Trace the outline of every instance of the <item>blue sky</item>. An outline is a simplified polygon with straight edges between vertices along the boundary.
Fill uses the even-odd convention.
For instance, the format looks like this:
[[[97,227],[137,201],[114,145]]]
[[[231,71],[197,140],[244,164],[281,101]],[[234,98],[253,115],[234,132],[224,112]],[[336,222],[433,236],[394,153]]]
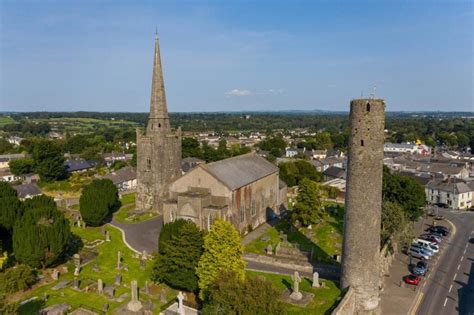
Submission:
[[[453,0],[399,1],[316,0],[312,1],[131,1],[4,1],[0,2],[1,17],[0,23],[0,103],[0,111],[148,111],[149,103],[155,26],[159,33],[169,111],[230,111],[305,109],[347,110],[350,99],[369,95],[376,84],[376,94],[387,100],[388,110],[445,110],[474,111],[473,89],[473,16],[472,1]]]

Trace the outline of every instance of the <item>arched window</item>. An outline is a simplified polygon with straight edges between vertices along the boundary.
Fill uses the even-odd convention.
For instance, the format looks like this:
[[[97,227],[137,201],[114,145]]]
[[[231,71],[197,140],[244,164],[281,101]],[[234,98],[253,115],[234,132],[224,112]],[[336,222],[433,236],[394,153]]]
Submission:
[[[370,103],[367,103],[366,108],[367,112],[370,112]]]
[[[361,140],[361,146],[364,146],[364,140]]]
[[[158,126],[158,128],[161,128],[161,123],[159,123]]]

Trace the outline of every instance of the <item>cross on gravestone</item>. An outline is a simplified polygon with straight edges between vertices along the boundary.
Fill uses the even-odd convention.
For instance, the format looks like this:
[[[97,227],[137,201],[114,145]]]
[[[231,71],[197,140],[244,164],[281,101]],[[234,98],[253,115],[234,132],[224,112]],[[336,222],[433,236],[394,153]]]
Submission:
[[[299,292],[299,284],[302,280],[297,271],[295,271],[293,276],[291,277],[294,283],[294,287],[293,291],[290,295],[290,299],[291,298],[295,300],[299,300],[303,297],[302,296],[301,292]]]
[[[318,288],[320,287],[319,280],[319,276],[318,272],[314,272],[313,274],[313,278],[312,287]]]
[[[115,285],[120,285],[122,280],[122,277],[119,273],[117,276],[116,274],[115,281]]]
[[[133,312],[137,312],[142,308],[142,304],[141,303],[138,299],[138,289],[137,282],[136,280],[132,280],[131,283],[131,301],[127,304],[127,308],[128,310]]]
[[[181,291],[179,291],[179,293],[177,297],[178,301],[178,309],[177,311],[179,315],[185,315],[185,313],[183,301],[185,297]]]
[[[97,286],[97,290],[98,294],[102,294],[103,292],[103,283],[102,279],[98,279]]]

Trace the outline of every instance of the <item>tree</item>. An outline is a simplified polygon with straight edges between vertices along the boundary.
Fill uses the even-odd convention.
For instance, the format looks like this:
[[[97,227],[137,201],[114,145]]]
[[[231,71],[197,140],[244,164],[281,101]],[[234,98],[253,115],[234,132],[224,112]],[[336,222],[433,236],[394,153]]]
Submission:
[[[9,294],[14,293],[18,291],[23,291],[31,287],[37,280],[35,271],[31,267],[27,265],[19,265],[12,268],[7,268],[4,272],[0,273],[0,295],[5,294]]]
[[[180,289],[193,292],[197,292],[198,288],[198,279],[196,274],[196,270],[198,263],[203,251],[203,232],[193,222],[181,220],[166,224],[169,226],[176,225],[175,229],[176,233],[169,239],[165,241],[161,241],[161,232],[160,237],[161,243],[159,253],[156,258],[152,272],[152,280],[159,282],[163,282],[176,289]],[[181,224],[179,221],[185,221]]]
[[[6,182],[0,181],[0,198],[7,197],[16,197],[17,195],[17,193],[15,189],[13,189],[11,185]]]
[[[4,138],[0,138],[0,154],[8,153],[12,151],[14,146],[6,140]]]
[[[305,160],[298,160],[296,161],[288,162],[279,164],[280,173],[280,177],[289,187],[295,186],[299,184],[301,180],[305,179],[309,179],[313,181],[321,181],[321,173],[319,173],[311,163]]]
[[[201,257],[196,271],[199,279],[199,285],[200,291],[199,296],[203,299],[207,294],[208,287],[215,281],[219,274],[225,271],[235,272],[237,278],[243,280],[244,276],[245,261],[243,259],[243,247],[240,242],[240,236],[238,232],[230,222],[217,220],[212,224],[210,232],[204,238],[204,252]]]
[[[16,175],[19,176],[33,172],[34,163],[33,159],[29,158],[25,158],[23,159],[19,159],[11,160],[9,163],[9,167],[11,172]]]
[[[23,208],[22,204],[16,196],[9,196],[0,198],[0,227],[6,230],[10,234],[12,233],[13,227],[16,221],[20,219],[23,213]],[[0,253],[1,255],[1,250]]]
[[[164,224],[160,232],[158,243],[158,249],[161,253],[161,249],[165,247],[165,243],[169,241],[174,237],[178,237],[181,227],[187,224],[187,221],[183,219],[178,219],[174,221],[169,223]]]
[[[407,219],[405,213],[399,204],[393,202],[387,201],[383,201],[382,208],[382,216],[381,241],[382,245],[388,241],[390,237],[402,231],[405,227],[408,220]]]
[[[185,158],[189,157],[202,158],[203,154],[198,140],[194,138],[183,137],[182,142],[182,157]]]
[[[291,217],[293,221],[297,220],[304,225],[307,226],[314,223],[317,223],[322,216],[322,200],[324,196],[324,192],[317,183],[305,178],[300,182],[299,187],[298,195],[296,198],[296,203],[292,212]]]
[[[287,145],[281,134],[271,137],[270,137],[260,142],[258,145],[262,150],[270,151],[274,148],[281,150],[279,151],[283,151],[285,150]]]
[[[58,211],[56,206],[44,205],[37,208],[26,210],[23,216],[15,223],[13,231],[13,250],[15,254],[15,258],[21,263],[27,264],[35,268],[48,266],[54,264],[65,252],[70,236],[70,226],[68,221],[60,211]]]
[[[62,151],[58,144],[52,141],[48,140],[40,140],[35,144],[32,155],[34,163],[35,171],[40,175],[41,179],[48,182],[65,178],[66,174],[64,164],[64,159]]]
[[[248,278],[243,281],[236,276],[233,272],[224,272],[214,281],[210,287],[208,296],[204,302],[203,314],[266,314],[270,315],[282,314],[284,309],[284,305],[279,299],[279,292],[272,286],[271,282],[263,278]]]
[[[118,195],[118,190],[111,180],[107,179],[96,179],[86,186],[84,188],[80,200],[80,211],[82,219],[89,225],[94,226],[98,226],[102,224],[106,218],[107,218],[120,207],[120,201]]]

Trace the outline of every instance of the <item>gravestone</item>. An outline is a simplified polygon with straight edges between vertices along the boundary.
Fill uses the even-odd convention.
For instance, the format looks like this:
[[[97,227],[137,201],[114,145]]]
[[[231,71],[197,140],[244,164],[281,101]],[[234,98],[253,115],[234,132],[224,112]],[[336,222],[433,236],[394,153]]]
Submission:
[[[81,259],[79,254],[77,253],[73,255],[73,262],[76,267],[79,267],[81,263]]]
[[[103,283],[102,279],[98,279],[97,286],[97,290],[98,294],[103,294]]]
[[[264,242],[268,242],[270,239],[271,238],[267,235],[265,236],[263,236],[261,240]]]
[[[147,251],[145,250],[143,250],[142,255],[142,260],[146,260],[148,257]]]
[[[48,301],[49,296],[46,291],[45,293],[44,291],[43,297],[43,301],[46,302]]]
[[[59,290],[64,288],[68,286],[70,282],[70,280],[65,280],[61,281],[55,285],[52,289],[53,290]]]
[[[100,272],[100,269],[98,265],[96,264],[94,264],[92,268],[93,271],[97,273]]]
[[[116,274],[115,281],[115,285],[119,286],[120,285],[122,280],[122,277],[119,273],[117,276]]]
[[[120,270],[122,269],[122,255],[121,251],[118,251],[117,254],[117,269]]]
[[[115,294],[115,287],[110,285],[106,286],[105,286],[103,291],[104,291],[105,294],[109,296],[109,298],[113,298]]]
[[[142,259],[140,259],[140,269],[143,270],[145,269],[145,261]]]
[[[149,293],[149,288],[148,281],[145,281],[144,290],[144,294],[145,294],[149,295],[150,291]]]
[[[177,311],[179,315],[185,315],[185,313],[183,301],[185,297],[181,291],[179,291],[179,293],[177,297],[178,301],[178,307]]]
[[[111,241],[110,236],[110,234],[108,230],[106,230],[105,233],[105,240],[106,242],[110,242]]]
[[[74,272],[74,276],[77,276],[75,277],[79,276],[80,272],[80,267],[76,267]]]
[[[297,271],[295,271],[293,276],[291,277],[294,283],[294,286],[293,291],[290,296],[291,299],[296,300],[301,300],[302,296],[302,294],[303,293],[299,292],[299,284],[302,280]]]
[[[104,225],[103,227],[102,225],[101,230],[101,234],[105,236],[107,232]]]
[[[134,312],[138,312],[141,308],[142,310],[142,305],[140,301],[138,299],[138,289],[137,282],[136,280],[132,280],[131,283],[131,301],[128,303],[127,308],[128,310]]]
[[[320,287],[319,280],[319,276],[318,272],[314,272],[313,274],[313,278],[312,287],[318,288]]]
[[[54,269],[52,273],[52,279],[54,280],[58,280],[59,278],[60,273],[59,272],[57,269]]]
[[[73,289],[78,290],[80,290],[80,280],[76,278],[73,281]]]
[[[109,305],[106,303],[104,303],[102,307],[102,312],[106,313],[108,310],[109,309]]]
[[[160,292],[160,302],[162,303],[166,303],[167,301],[166,293],[165,289],[162,289]]]
[[[266,249],[266,253],[267,255],[271,255],[273,254],[273,250],[272,245],[269,244],[266,248],[265,251]]]
[[[281,243],[280,242],[276,245],[275,250],[275,255],[279,255],[278,254],[280,250]]]

